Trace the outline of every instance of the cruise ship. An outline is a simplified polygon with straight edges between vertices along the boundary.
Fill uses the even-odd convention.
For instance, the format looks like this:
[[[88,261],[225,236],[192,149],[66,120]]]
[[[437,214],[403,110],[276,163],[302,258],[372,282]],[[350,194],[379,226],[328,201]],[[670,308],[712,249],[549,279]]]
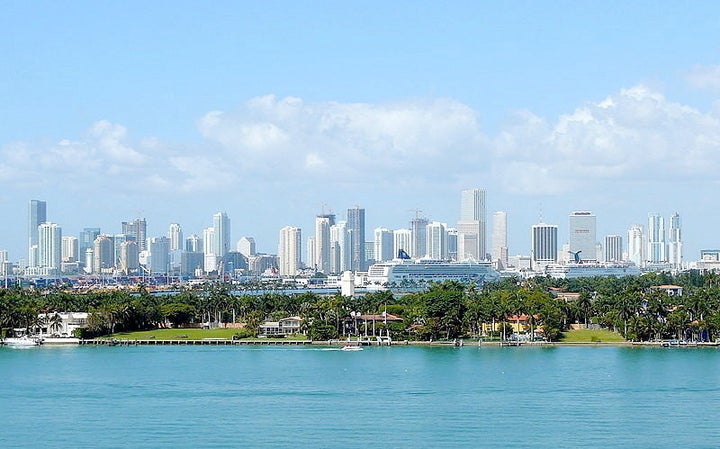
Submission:
[[[367,277],[368,288],[386,288],[390,285],[406,286],[419,285],[435,282],[442,282],[448,280],[456,280],[462,282],[473,282],[478,284],[495,281],[500,278],[500,274],[492,268],[491,262],[477,262],[471,261],[459,262],[425,259],[412,259],[400,258],[389,262],[375,263],[369,267]]]
[[[583,277],[608,277],[612,276],[619,277],[636,275],[640,275],[641,271],[636,265],[628,263],[596,263],[590,262],[586,263],[569,263],[564,265],[556,264],[547,265],[545,269],[546,274],[554,278],[561,279],[571,279]]]

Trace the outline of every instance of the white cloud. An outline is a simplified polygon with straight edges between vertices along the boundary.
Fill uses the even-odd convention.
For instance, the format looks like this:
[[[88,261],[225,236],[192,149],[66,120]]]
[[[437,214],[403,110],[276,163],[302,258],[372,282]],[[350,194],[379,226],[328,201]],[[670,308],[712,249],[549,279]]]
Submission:
[[[686,80],[694,87],[700,89],[705,89],[714,92],[720,92],[720,65],[712,65],[708,66],[696,66],[686,74]]]
[[[134,141],[124,126],[106,121],[95,122],[80,140],[64,139],[54,143],[20,142],[0,147],[0,180],[15,183],[31,180],[52,185],[70,180],[127,193],[186,193],[241,190],[249,184],[282,183],[298,185],[311,181],[328,189],[357,187],[372,183],[377,186],[419,185],[426,186],[471,185],[498,186],[506,192],[525,195],[560,194],[579,189],[598,190],[637,180],[664,183],[679,179],[713,179],[720,168],[720,117],[716,111],[704,112],[667,99],[659,92],[641,85],[621,90],[597,102],[589,102],[555,118],[542,117],[530,111],[516,111],[491,140],[485,137],[473,108],[456,101],[444,99],[377,104],[328,102],[312,103],[293,97],[279,99],[271,95],[251,99],[234,112],[210,111],[200,118],[197,127],[206,140],[193,146],[169,145],[149,135]]]

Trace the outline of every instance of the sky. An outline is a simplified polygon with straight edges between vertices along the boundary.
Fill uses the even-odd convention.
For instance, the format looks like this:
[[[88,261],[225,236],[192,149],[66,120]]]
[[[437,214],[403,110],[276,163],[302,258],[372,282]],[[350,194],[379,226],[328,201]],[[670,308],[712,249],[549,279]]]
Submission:
[[[374,227],[403,228],[417,214],[454,226],[459,218],[461,189],[485,188],[488,212],[507,211],[510,254],[530,254],[530,226],[539,222],[559,225],[560,241],[566,240],[568,216],[574,210],[591,210],[597,215],[598,241],[608,234],[625,235],[631,224],[647,224],[648,213],[681,214],[685,260],[697,260],[700,249],[720,247],[718,188],[720,161],[720,3],[713,1],[525,1],[487,2],[365,1],[361,2],[311,1],[218,2],[180,1],[66,2],[4,1],[0,27],[0,245],[14,261],[26,257],[28,202],[34,198],[48,202],[48,220],[61,224],[64,235],[76,235],[84,227],[100,227],[104,233],[120,233],[120,222],[146,217],[149,236],[164,236],[171,222],[180,223],[186,236],[212,225],[212,213],[225,210],[232,221],[232,240],[253,235],[261,252],[276,253],[280,227],[301,226],[305,238],[313,233],[314,215],[332,211],[342,220],[348,207],[365,207],[368,240]]]

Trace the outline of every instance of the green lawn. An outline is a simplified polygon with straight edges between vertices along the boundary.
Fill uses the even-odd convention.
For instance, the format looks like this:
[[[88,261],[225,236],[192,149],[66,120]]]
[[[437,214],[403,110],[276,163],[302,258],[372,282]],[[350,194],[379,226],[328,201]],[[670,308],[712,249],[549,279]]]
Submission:
[[[102,338],[114,338],[120,340],[146,340],[150,339],[165,340],[200,340],[206,338],[219,338],[232,339],[233,335],[240,329],[227,328],[209,329],[187,328],[189,329],[161,329],[113,334]],[[307,338],[303,335],[292,335],[284,338],[290,340],[303,340]]]
[[[570,343],[580,343],[603,342],[612,343],[623,342],[625,341],[619,333],[604,329],[583,329],[581,330],[571,330],[564,332],[563,337],[559,342]]]

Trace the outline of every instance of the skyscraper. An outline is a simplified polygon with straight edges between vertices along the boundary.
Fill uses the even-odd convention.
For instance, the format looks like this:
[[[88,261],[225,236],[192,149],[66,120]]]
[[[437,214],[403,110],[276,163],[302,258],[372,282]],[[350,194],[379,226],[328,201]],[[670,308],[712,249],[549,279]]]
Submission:
[[[461,196],[460,219],[457,226],[458,234],[458,258],[461,260],[469,259],[482,260],[486,259],[487,254],[486,237],[486,193],[484,189],[469,189],[461,191]]]
[[[447,242],[447,237],[446,224],[440,222],[434,221],[426,226],[427,255],[430,259],[439,260],[444,260],[448,259]]]
[[[667,249],[664,219],[659,213],[651,213],[648,218],[647,247],[647,261],[654,264],[667,262]]]
[[[331,268],[331,273],[339,274],[348,270],[351,264],[351,254],[349,246],[349,235],[345,221],[338,221],[336,224],[330,227],[330,236],[331,246],[330,250]]]
[[[219,212],[213,215],[213,226],[215,234],[214,241],[215,245],[212,252],[216,255],[219,261],[230,251],[231,231],[230,220],[225,212]]]
[[[120,255],[120,269],[123,274],[128,275],[135,272],[139,269],[139,252],[137,243],[133,241],[126,241],[121,244]]]
[[[186,239],[185,249],[188,252],[200,253],[204,252],[203,245],[203,240],[197,234],[193,234]]]
[[[623,260],[623,245],[622,236],[616,235],[609,235],[605,237],[605,262],[619,262]]]
[[[101,234],[94,240],[93,257],[93,261],[92,268],[94,273],[101,273],[109,271],[114,267],[114,246],[112,236]]]
[[[279,274],[282,276],[292,276],[297,275],[301,265],[301,241],[302,243],[301,229],[297,227],[287,226],[280,229],[278,253],[279,263]]]
[[[492,260],[500,267],[506,267],[508,264],[508,254],[507,231],[507,214],[503,211],[498,211],[493,214],[492,243]]]
[[[637,224],[630,227],[628,231],[628,251],[627,260],[639,267],[644,267],[646,260],[646,244],[643,226]]]
[[[183,233],[181,226],[177,223],[170,223],[168,233],[168,237],[170,240],[170,251],[173,251],[182,249],[184,244]]]
[[[35,200],[31,200],[29,205],[28,224],[28,262],[37,261],[38,257],[37,250],[39,242],[39,232],[38,225],[47,221],[47,205],[45,201]]]
[[[351,266],[348,268],[352,271],[364,271],[368,268],[366,266],[365,243],[365,209],[357,207],[347,210],[347,230],[349,234],[350,258]]]
[[[120,232],[135,240],[138,245],[139,250],[142,251],[147,250],[147,224],[145,218],[139,218],[129,222],[122,222],[122,232]]]
[[[569,250],[572,254],[571,261],[574,254],[578,254],[581,260],[592,261],[597,261],[597,255],[596,246],[597,242],[596,233],[596,216],[588,211],[574,211],[569,216],[569,241]]]
[[[78,239],[73,236],[62,236],[61,262],[66,262],[70,263],[77,262],[79,257],[79,252]]]
[[[421,258],[427,256],[427,233],[426,229],[429,222],[428,218],[416,217],[410,222],[411,239],[410,242],[410,252],[406,251],[412,258]]]
[[[410,255],[412,246],[412,231],[409,229],[397,229],[393,231],[393,258],[397,258],[401,249]]]
[[[37,266],[39,270],[38,274],[46,275],[50,275],[59,273],[61,266],[62,242],[62,232],[59,224],[48,222],[43,222],[38,227],[38,251]]]
[[[670,217],[669,237],[668,235],[669,245],[668,258],[670,263],[674,269],[682,269],[682,247],[681,224],[680,215],[676,212]]]
[[[237,251],[247,257],[255,256],[256,252],[256,243],[254,237],[246,237],[244,236],[238,241],[237,246]]]
[[[166,237],[153,237],[148,240],[148,248],[150,259],[149,268],[152,274],[168,274],[170,260],[169,257],[170,239]]]
[[[331,248],[330,227],[335,224],[335,214],[323,214],[316,216],[315,222],[314,253],[314,259],[307,259],[317,271],[327,274],[331,273]]]
[[[393,253],[393,231],[386,228],[376,228],[374,231],[374,258],[376,262],[385,261],[390,261],[395,257]]]
[[[532,239],[532,256],[533,268],[538,269],[548,264],[557,262],[558,258],[558,226],[541,223],[532,226],[531,241]]]
[[[79,233],[78,244],[78,257],[81,262],[86,263],[86,254],[88,249],[93,249],[95,239],[100,235],[101,229],[99,228],[94,228],[86,227]],[[91,272],[91,266],[90,269]]]

